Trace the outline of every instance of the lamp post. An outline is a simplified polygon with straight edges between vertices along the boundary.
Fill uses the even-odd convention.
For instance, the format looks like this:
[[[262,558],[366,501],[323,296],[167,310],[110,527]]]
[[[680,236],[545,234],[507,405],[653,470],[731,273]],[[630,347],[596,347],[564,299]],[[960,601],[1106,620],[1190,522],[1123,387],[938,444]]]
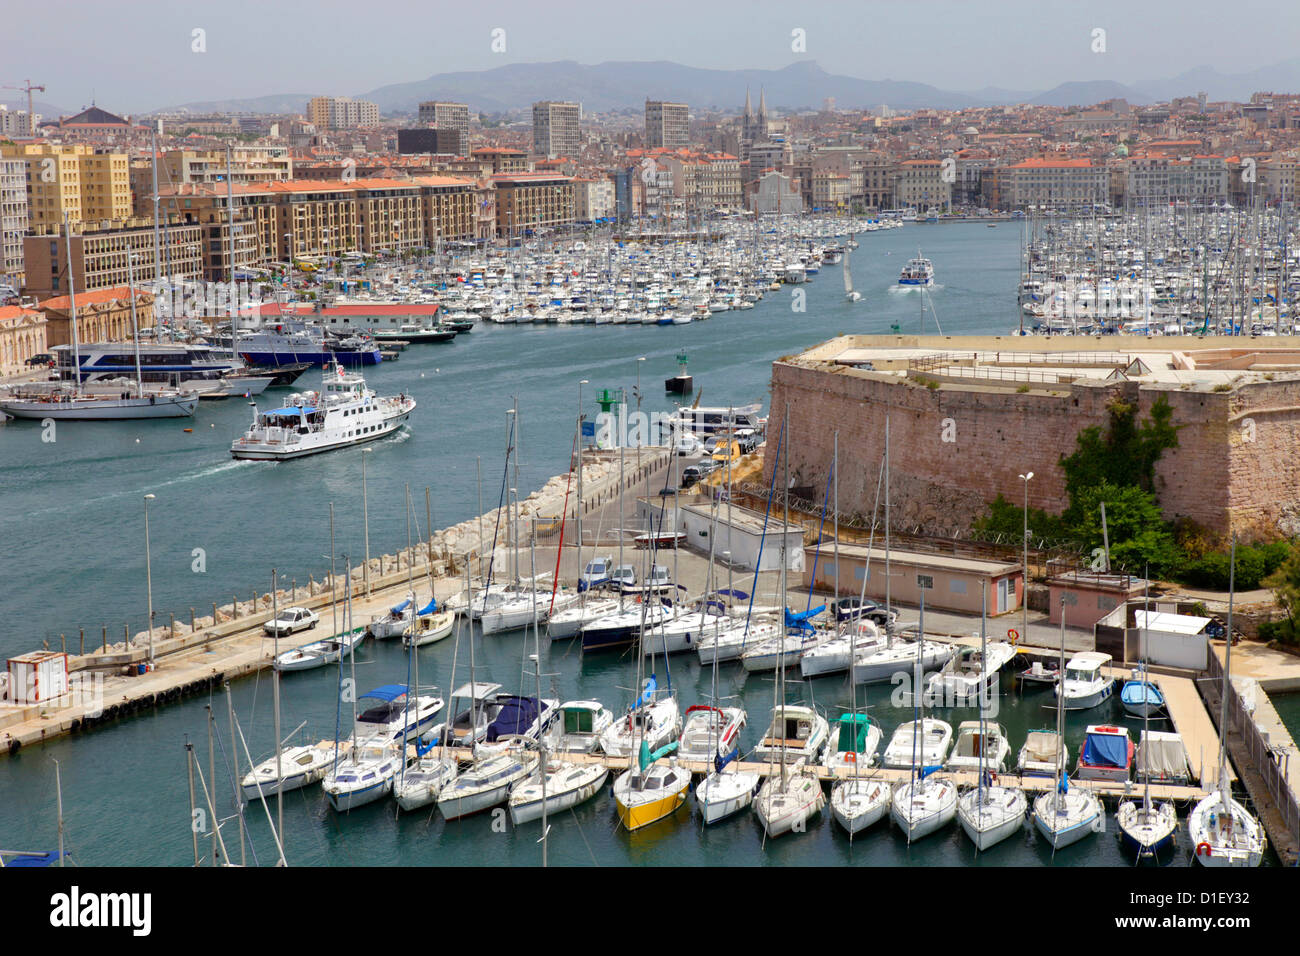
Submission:
[[[144,520],[146,544],[146,571],[148,620],[148,656],[151,663],[154,659],[153,636],[153,623],[154,615],[152,601],[150,539],[148,513],[149,502],[157,497],[152,493],[144,495]]]
[[[638,356],[637,361],[636,396],[638,418],[636,427],[640,427],[640,417],[642,396],[640,385],[640,372],[642,365],[646,360],[646,356]],[[636,444],[637,450],[637,463],[639,468],[641,463],[641,452],[640,450],[642,443],[640,434],[639,433]]]
[[[371,596],[369,568],[370,557],[368,533],[368,503],[366,477],[366,459],[369,449],[363,449],[361,454],[363,499],[363,516],[365,563],[363,570],[363,579],[367,597]]]
[[[1023,533],[1022,538],[1023,551],[1022,590],[1022,639],[1027,639],[1027,616],[1028,586],[1029,582],[1027,556],[1029,533],[1027,522],[1028,512],[1028,482],[1035,476],[1031,470],[1018,476],[1024,483]]]

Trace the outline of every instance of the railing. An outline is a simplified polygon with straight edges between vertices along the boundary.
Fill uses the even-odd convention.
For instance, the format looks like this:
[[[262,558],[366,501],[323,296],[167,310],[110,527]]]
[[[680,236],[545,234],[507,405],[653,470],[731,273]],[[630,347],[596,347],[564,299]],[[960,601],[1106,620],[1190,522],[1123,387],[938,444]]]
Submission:
[[[1235,686],[1229,680],[1227,684],[1229,725],[1237,734],[1275,805],[1289,836],[1300,835],[1300,802],[1285,773],[1289,754],[1275,749],[1269,746],[1253,717],[1247,710]],[[1217,655],[1210,651],[1207,673],[1216,690],[1223,687],[1223,666]],[[1211,707],[1211,714],[1217,725],[1220,718],[1220,709]],[[1220,735],[1227,733],[1224,727],[1218,727]]]

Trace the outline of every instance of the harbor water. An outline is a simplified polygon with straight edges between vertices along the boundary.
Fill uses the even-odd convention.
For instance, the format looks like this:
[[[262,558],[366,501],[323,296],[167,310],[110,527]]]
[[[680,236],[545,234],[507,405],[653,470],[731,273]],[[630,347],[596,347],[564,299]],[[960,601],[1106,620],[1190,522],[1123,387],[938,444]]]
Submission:
[[[793,311],[791,286],[769,295],[754,309],[683,326],[480,326],[448,345],[412,346],[397,362],[366,370],[368,382],[382,394],[406,393],[420,401],[408,433],[376,443],[365,456],[371,555],[406,546],[405,487],[409,483],[421,534],[425,534],[424,487],[431,491],[435,529],[478,514],[477,459],[481,458],[484,509],[494,508],[501,487],[508,407],[520,401],[520,496],[567,468],[582,378],[590,416],[596,389],[640,386],[644,412],[672,409],[661,387],[684,351],[705,405],[765,401],[772,360],[837,333],[920,332],[920,294],[895,292],[898,269],[918,248],[936,263],[933,307],[944,333],[1006,333],[1017,323],[1018,226],[970,224],[919,225],[861,236],[852,266],[862,302],[846,303],[837,266],[806,283],[806,311]],[[0,427],[0,559],[16,573],[0,595],[0,651],[6,656],[42,646],[77,648],[79,627],[91,647],[107,625],[111,642],[143,628],[146,614],[143,496],[149,492],[153,599],[158,624],[270,589],[270,569],[301,584],[328,571],[330,501],[336,506],[336,550],[358,565],[364,553],[360,449],[280,464],[232,462],[227,449],[252,414],[245,399],[203,404],[193,421],[59,425],[51,443],[36,422]],[[207,773],[206,698],[194,698],[104,725],[90,733],[26,748],[0,764],[0,846],[35,850],[56,845],[53,757],[60,762],[68,848],[82,865],[183,865],[193,861],[184,742],[191,741]],[[979,857],[956,824],[910,847],[887,822],[850,841],[824,811],[806,833],[767,841],[751,812],[704,830],[688,809],[633,835],[619,829],[607,788],[596,798],[551,820],[549,859],[556,864],[726,865],[1124,865],[1111,806],[1107,831],[1053,856],[1031,827]],[[285,794],[285,841],[291,865],[495,865],[540,863],[539,823],[514,827],[487,814],[450,823],[428,810],[398,816],[391,799],[337,815],[316,786]],[[544,696],[596,698],[619,714],[634,696],[635,658],[618,652],[584,656],[572,642],[548,644],[542,635],[541,660]],[[329,739],[351,726],[351,704],[340,704],[334,667],[286,675],[282,685],[284,730],[306,721],[303,740]],[[517,631],[481,639],[476,644],[477,679],[497,681],[511,692],[533,693],[532,638]],[[1019,688],[1004,674],[997,719],[1008,731],[1014,757],[1028,732],[1054,723],[1051,690]],[[722,666],[719,695],[749,711],[741,747],[750,750],[764,730],[773,702],[773,677]],[[265,673],[233,684],[234,707],[257,761],[273,751],[271,688]],[[408,680],[408,658],[398,642],[366,643],[355,662],[359,689]],[[452,675],[453,640],[420,650],[420,685],[437,684],[443,696],[469,678],[466,644]],[[711,673],[688,654],[656,668],[661,685],[670,678],[683,707],[709,701]],[[850,705],[850,684],[840,675],[789,684],[786,700],[813,702],[833,718]],[[217,814],[233,813],[225,699],[217,694]],[[888,736],[913,710],[892,705],[890,684],[872,685],[864,703]],[[1115,700],[1066,720],[1072,766],[1087,724],[1123,720]],[[262,865],[275,859],[266,813],[254,803],[245,810],[252,848]],[[220,831],[236,860],[238,830],[232,819]],[[1172,866],[1189,865],[1186,829]],[[955,727],[975,711],[939,711]]]

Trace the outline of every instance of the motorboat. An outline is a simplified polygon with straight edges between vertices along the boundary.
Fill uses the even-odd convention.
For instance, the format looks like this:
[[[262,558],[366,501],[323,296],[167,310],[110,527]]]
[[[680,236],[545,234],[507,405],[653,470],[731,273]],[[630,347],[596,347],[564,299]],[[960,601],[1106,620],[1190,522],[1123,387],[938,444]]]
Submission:
[[[418,737],[433,729],[435,718],[444,706],[444,700],[436,694],[409,697],[407,685],[401,684],[382,685],[358,697],[357,702],[372,700],[377,702],[360,712],[355,720],[358,736],[377,737]]]
[[[405,395],[382,397],[368,388],[361,374],[347,372],[341,364],[325,371],[320,391],[292,395],[283,407],[263,412],[257,410],[249,429],[231,444],[231,454],[235,459],[280,460],[296,458],[380,439],[397,431],[404,425],[416,407],[415,398]]]
[[[1129,679],[1124,682],[1120,695],[1121,703],[1125,711],[1132,716],[1142,718],[1162,714],[1165,709],[1165,698],[1157,683],[1150,679],[1143,664],[1133,670]]]
[[[285,672],[309,669],[336,662],[345,654],[363,642],[366,636],[366,629],[359,627],[346,634],[317,641],[282,652],[275,659],[273,665],[276,670]]]
[[[322,781],[322,786],[334,811],[345,812],[380,799],[392,791],[395,779],[405,762],[404,745],[391,736],[381,735],[362,739],[343,757],[327,771]]]
[[[801,759],[809,764],[816,763],[829,736],[828,723],[824,717],[809,706],[781,704],[775,707],[766,733],[754,750],[752,759],[756,762],[781,762],[789,764]]]
[[[718,707],[697,704],[688,708],[684,718],[677,753],[681,759],[713,762],[716,757],[726,758],[738,752],[739,735],[746,722],[746,712],[740,707]]]
[[[521,695],[499,694],[491,702],[497,710],[486,729],[482,741],[478,746],[478,752],[485,752],[491,745],[516,739],[523,739],[535,742],[549,729],[557,713],[558,701]]]
[[[888,768],[903,769],[918,769],[929,766],[942,766],[947,758],[952,741],[952,727],[940,719],[926,717],[921,721],[919,734],[917,721],[906,722],[897,728],[884,752],[883,765]]]
[[[1135,772],[1135,782],[1175,785],[1187,785],[1191,780],[1191,773],[1181,736],[1174,732],[1149,731],[1145,729],[1141,731],[1136,753]]]
[[[609,769],[601,764],[575,764],[558,759],[550,760],[537,777],[522,780],[513,787],[508,800],[508,807],[512,823],[517,825],[539,819],[545,811],[548,815],[562,812],[596,796],[609,777]]]
[[[529,742],[517,739],[503,749],[493,751],[477,756],[469,767],[461,771],[455,780],[444,786],[437,799],[438,809],[446,819],[452,820],[483,811],[507,802],[512,786],[535,773],[540,760],[539,755]]]
[[[599,749],[601,736],[613,723],[614,715],[597,700],[574,700],[560,703],[556,717],[545,735],[547,750],[564,753],[594,753]]]
[[[502,684],[489,682],[472,682],[461,686],[452,693],[450,700],[463,702],[464,709],[460,711],[449,721],[433,728],[431,735],[434,740],[444,746],[461,747],[470,747],[485,739],[488,727],[500,712],[500,705],[496,703]]]
[[[1051,776],[1055,774],[1058,765],[1068,765],[1068,749],[1057,732],[1050,730],[1035,730],[1029,732],[1025,743],[1018,754],[1017,767],[1020,775],[1039,776]]]
[[[908,260],[908,261],[901,271],[898,282],[899,286],[914,286],[929,287],[934,285],[934,270],[931,260],[919,256]]]
[[[981,767],[995,773],[1002,772],[1009,754],[1010,748],[1005,728],[998,724],[976,719],[961,722],[958,726],[954,745],[945,765],[948,771],[979,771]]]
[[[1072,657],[1065,668],[1063,681],[1059,682],[1054,690],[1059,697],[1063,697],[1064,709],[1069,710],[1089,709],[1100,705],[1113,695],[1115,682],[1113,678],[1104,675],[1103,670],[1111,660],[1111,655],[1097,652],[1083,652]]]
[[[878,759],[878,752],[882,738],[882,728],[865,714],[847,713],[839,716],[820,763],[832,771],[854,771],[874,766]]]
[[[1122,783],[1129,782],[1136,748],[1126,728],[1108,725],[1091,725],[1086,729],[1084,746],[1080,752],[1076,768],[1076,777],[1081,780],[1097,780]]]

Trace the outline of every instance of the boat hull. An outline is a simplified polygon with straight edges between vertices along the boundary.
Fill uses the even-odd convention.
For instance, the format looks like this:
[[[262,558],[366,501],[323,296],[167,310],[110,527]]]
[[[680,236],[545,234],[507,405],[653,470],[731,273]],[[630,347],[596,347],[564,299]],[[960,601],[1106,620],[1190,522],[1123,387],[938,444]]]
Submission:
[[[35,420],[46,419],[84,421],[111,420],[134,420],[188,417],[193,416],[200,400],[197,395],[151,401],[137,398],[96,400],[92,402],[71,402],[65,403],[18,400],[0,401],[0,411],[16,418]]]

